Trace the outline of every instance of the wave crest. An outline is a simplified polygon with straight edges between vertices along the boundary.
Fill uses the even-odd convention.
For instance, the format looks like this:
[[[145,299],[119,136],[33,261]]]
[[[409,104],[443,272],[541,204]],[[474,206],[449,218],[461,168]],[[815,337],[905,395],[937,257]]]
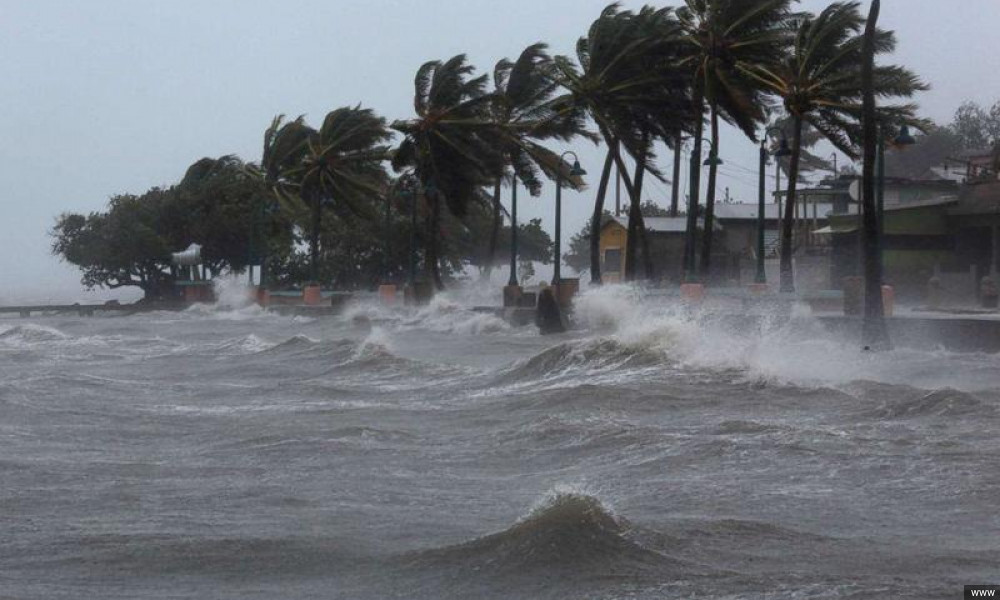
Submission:
[[[992,407],[973,395],[949,388],[935,391],[919,396],[913,396],[891,400],[873,412],[876,418],[887,419],[902,419],[926,417],[957,416],[987,411],[993,412]]]
[[[612,571],[621,574],[631,569],[640,570],[646,567],[655,567],[661,574],[665,565],[681,566],[680,562],[641,546],[629,538],[631,525],[608,510],[597,498],[579,493],[561,493],[554,496],[507,530],[463,544],[419,554],[416,559],[417,566],[445,563],[453,567],[462,564],[478,571],[500,575],[508,575],[542,571],[550,574],[568,570],[589,575]]]

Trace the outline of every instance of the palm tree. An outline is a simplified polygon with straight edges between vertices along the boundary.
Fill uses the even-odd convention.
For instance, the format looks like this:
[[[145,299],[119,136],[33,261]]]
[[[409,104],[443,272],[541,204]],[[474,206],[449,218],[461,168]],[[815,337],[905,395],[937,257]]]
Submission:
[[[255,173],[274,196],[282,208],[292,215],[300,212],[301,198],[301,183],[296,177],[296,173],[300,168],[309,150],[309,142],[316,134],[315,130],[305,124],[304,117],[300,116],[293,121],[285,121],[284,115],[277,115],[265,132],[262,156],[260,166]],[[312,277],[316,280],[315,261]]]
[[[670,9],[656,10],[646,7],[638,14],[621,10],[616,3],[606,8],[576,45],[576,64],[567,57],[556,57],[557,80],[567,92],[557,103],[584,111],[594,122],[608,150],[595,200],[590,239],[591,279],[595,284],[601,281],[599,239],[605,200],[612,167],[617,165],[633,205],[640,203],[641,187],[633,184],[640,181],[646,169],[659,176],[652,163],[651,144],[656,139],[672,139],[678,129],[687,130],[685,87],[684,82],[669,76],[675,73],[671,59],[673,17]],[[644,237],[645,229],[640,210],[630,210],[630,217],[638,226],[630,228],[641,234],[629,236],[630,244]],[[636,177],[630,178],[623,160],[622,148],[637,161]],[[644,259],[649,260],[648,251],[643,253]]]
[[[276,168],[275,187],[286,201],[299,210],[308,209],[310,216],[309,234],[311,278],[315,284],[319,277],[319,243],[323,208],[328,205],[343,216],[355,215],[368,217],[366,200],[381,194],[387,183],[387,175],[382,163],[389,158],[389,148],[385,144],[391,136],[384,120],[369,109],[358,107],[342,107],[329,112],[318,132],[305,125],[301,118],[283,126],[277,118],[266,136],[265,159],[262,163]]]
[[[392,123],[391,128],[403,134],[404,138],[393,155],[392,164],[396,171],[411,169],[420,182],[421,193],[430,210],[428,222],[429,240],[425,261],[437,288],[444,289],[438,262],[440,238],[441,205],[445,204],[454,215],[460,218],[465,215],[470,202],[475,202],[480,188],[492,184],[503,168],[504,158],[497,129],[491,118],[492,96],[486,92],[487,75],[473,77],[474,67],[468,64],[465,55],[458,55],[445,62],[432,61],[420,66],[415,79],[415,118]]]
[[[388,184],[388,177],[383,164],[391,156],[386,143],[391,137],[384,118],[379,117],[371,110],[357,106],[338,108],[328,113],[316,135],[310,140],[309,148],[298,174],[304,188],[312,197],[311,261],[314,279],[318,271],[319,234],[321,230],[322,207],[327,204],[343,217],[362,216],[373,222],[376,217],[368,212],[370,200],[383,195]]]
[[[792,0],[685,0],[685,5],[676,11],[685,36],[686,56],[683,61],[693,79],[692,110],[697,117],[691,161],[691,195],[689,203],[687,260],[686,271],[693,276],[695,257],[695,232],[697,207],[699,202],[703,132],[702,116],[707,100],[711,132],[710,167],[706,200],[700,271],[703,277],[710,274],[716,179],[719,162],[719,117],[730,122],[755,141],[758,124],[766,119],[766,100],[760,86],[747,72],[759,64],[767,64],[777,61],[787,48],[787,33],[785,25],[789,16]]]
[[[518,181],[523,182],[533,197],[540,194],[542,183],[539,172],[552,179],[561,174],[571,188],[580,189],[583,183],[578,177],[568,177],[568,170],[556,153],[541,145],[540,141],[553,139],[565,142],[580,134],[596,141],[596,137],[586,131],[585,114],[578,110],[564,110],[552,102],[559,85],[553,77],[553,61],[546,51],[546,45],[539,43],[525,48],[515,63],[505,59],[498,62],[493,72],[494,90],[492,94],[491,115],[501,141],[504,163],[513,170],[512,193],[515,200]],[[493,223],[487,261],[487,273],[493,264],[501,215],[500,192],[504,175],[502,170],[496,177],[493,200]],[[512,224],[512,236],[517,233]]]
[[[797,31],[791,53],[776,63],[760,63],[753,70],[755,78],[767,89],[782,99],[785,109],[792,119],[792,151],[787,198],[784,210],[781,246],[781,291],[794,292],[794,275],[792,267],[793,239],[792,228],[805,125],[810,125],[839,150],[855,159],[858,155],[858,148],[862,139],[861,122],[863,98],[861,82],[864,39],[861,34],[865,21],[858,2],[836,2],[817,15],[802,15],[798,18]],[[873,73],[874,94],[880,98],[908,97],[928,87],[908,70],[897,66],[875,66]],[[914,121],[912,105],[879,107],[880,119],[900,123]],[[876,31],[874,50],[876,54],[891,53],[896,46],[893,32]]]

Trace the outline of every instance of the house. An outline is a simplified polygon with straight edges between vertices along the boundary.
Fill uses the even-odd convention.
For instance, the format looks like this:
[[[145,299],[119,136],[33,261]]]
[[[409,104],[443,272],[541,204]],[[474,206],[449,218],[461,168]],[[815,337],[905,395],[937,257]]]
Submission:
[[[950,296],[968,302],[977,298],[980,279],[1000,268],[1000,182],[982,177],[963,186],[952,180],[887,180],[885,185],[883,259],[886,281],[895,287],[899,296],[919,300],[925,297],[930,279],[934,276]],[[861,215],[832,215],[830,230],[832,242],[831,286],[838,287],[845,276],[861,274]]]
[[[894,286],[901,297],[922,296],[929,280],[940,266],[953,264],[956,246],[956,237],[953,225],[949,219],[949,210],[958,203],[958,197],[953,195],[935,197],[890,205],[886,202],[884,213],[883,263],[885,280]],[[829,231],[831,238],[830,287],[840,289],[846,276],[861,275],[862,253],[862,226],[859,214],[831,215]]]
[[[687,216],[678,217],[648,217],[644,219],[649,240],[650,252],[653,257],[654,279],[661,281],[681,282],[682,277],[682,266],[687,225]],[[624,280],[625,266],[625,251],[628,240],[628,217],[611,217],[606,219],[601,229],[599,244],[601,263],[602,283],[618,283]],[[721,232],[723,228],[716,223],[715,231]],[[699,220],[699,231],[703,226],[703,220]]]

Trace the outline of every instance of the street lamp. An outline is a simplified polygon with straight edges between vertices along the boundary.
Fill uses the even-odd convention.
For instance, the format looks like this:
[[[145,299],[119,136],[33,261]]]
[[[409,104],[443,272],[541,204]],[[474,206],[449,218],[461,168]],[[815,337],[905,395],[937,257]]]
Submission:
[[[561,259],[561,209],[562,167],[565,163],[564,158],[568,155],[572,155],[574,162],[569,172],[570,177],[580,177],[586,175],[586,171],[581,166],[577,155],[571,151],[566,151],[560,157],[560,161],[556,184],[556,209],[554,263],[553,285],[558,286],[561,281],[561,271],[560,267]]]
[[[879,261],[882,266],[881,272],[884,272],[883,252],[884,248],[884,214],[885,176],[885,143],[887,123],[880,121],[878,137],[877,178],[876,203],[877,225],[878,232],[877,243]],[[900,148],[916,144],[916,139],[911,135],[908,125],[904,123],[897,135],[893,140],[893,144]]]
[[[383,270],[384,284],[389,284],[391,280],[390,271],[391,235],[391,202],[392,192],[386,193],[385,204],[384,229],[384,241]]]
[[[511,224],[511,240],[510,263],[510,273],[508,286],[518,286],[517,271],[518,238],[517,231],[517,189],[518,185],[516,171],[512,178]]]
[[[266,266],[268,249],[267,228],[266,219],[277,211],[278,205],[273,200],[261,199],[254,211],[250,232],[248,264],[249,280],[249,285],[253,286],[253,266],[256,261],[258,265],[258,285],[262,290],[266,284]]]
[[[414,190],[410,189],[403,189],[400,193],[400,195],[409,199],[410,224],[409,241],[408,271],[407,284],[412,290],[416,277],[416,227],[417,223],[416,214],[416,194]]]
[[[715,144],[712,145],[709,156],[703,163],[704,166],[719,166],[724,164],[723,160],[718,156],[717,148]]]
[[[777,132],[781,135],[779,148],[774,154],[777,159],[792,155],[789,147],[787,138],[781,129],[773,127],[766,130],[761,142],[759,154],[759,183],[758,206],[756,274],[755,283],[760,284],[767,284],[764,256],[765,252],[765,172],[768,159],[767,138],[773,132]],[[782,218],[779,213],[779,223]]]

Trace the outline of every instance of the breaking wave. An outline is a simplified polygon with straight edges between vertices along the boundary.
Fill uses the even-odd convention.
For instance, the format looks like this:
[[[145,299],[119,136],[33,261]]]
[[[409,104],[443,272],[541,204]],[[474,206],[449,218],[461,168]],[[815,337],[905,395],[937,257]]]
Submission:
[[[73,339],[71,336],[57,329],[35,324],[25,324],[11,327],[1,332],[0,333],[0,341],[6,344],[13,345],[26,345],[50,342],[61,342]]]
[[[506,530],[462,544],[423,552],[414,556],[412,566],[423,568],[459,568],[473,570],[481,575],[503,577],[544,573],[548,576],[563,576],[570,573],[586,577],[598,577],[612,573],[620,575],[636,575],[648,569],[663,577],[665,570],[680,573],[691,571],[691,565],[644,547],[631,538],[633,526],[610,512],[596,497],[575,493],[560,493],[547,499],[527,516]]]
[[[943,417],[960,416],[978,413],[995,413],[995,407],[986,403],[982,400],[971,394],[952,389],[943,389],[927,393],[923,392],[905,397],[891,399],[872,412],[871,416],[880,419],[912,419],[926,417]]]

